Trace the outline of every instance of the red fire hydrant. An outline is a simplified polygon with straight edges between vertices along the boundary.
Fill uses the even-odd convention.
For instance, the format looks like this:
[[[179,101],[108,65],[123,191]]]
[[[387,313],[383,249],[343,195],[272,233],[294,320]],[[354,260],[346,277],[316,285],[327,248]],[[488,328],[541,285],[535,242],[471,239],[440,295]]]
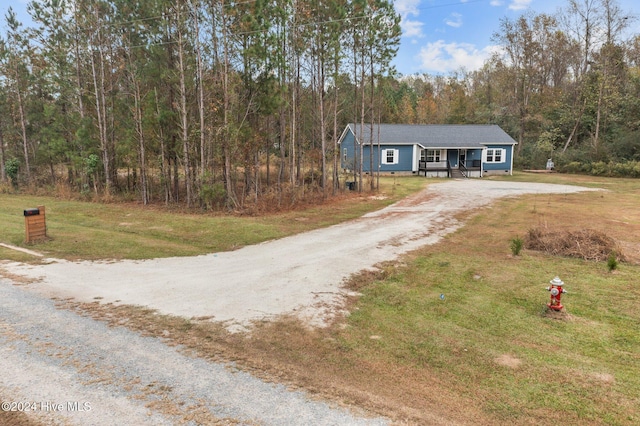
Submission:
[[[560,278],[556,276],[553,280],[550,281],[551,286],[547,287],[546,290],[551,292],[550,301],[547,305],[551,310],[559,311],[563,309],[563,305],[561,303],[561,295],[567,291],[563,288],[564,282]]]

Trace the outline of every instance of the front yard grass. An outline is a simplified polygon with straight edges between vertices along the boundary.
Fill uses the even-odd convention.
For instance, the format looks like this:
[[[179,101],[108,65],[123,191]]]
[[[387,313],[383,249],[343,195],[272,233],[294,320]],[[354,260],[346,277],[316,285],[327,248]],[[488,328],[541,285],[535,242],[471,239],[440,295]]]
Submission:
[[[381,190],[377,193],[362,193],[350,192],[319,205],[290,211],[259,216],[227,215],[202,212],[193,213],[177,212],[157,207],[146,207],[133,203],[91,203],[47,197],[5,194],[0,194],[0,242],[25,247],[45,253],[49,257],[68,259],[140,259],[175,256],[189,256],[230,250],[342,222],[381,208],[425,187],[427,180],[408,177],[386,177],[381,180]],[[25,244],[23,209],[45,205],[49,240],[33,244]],[[19,261],[24,259],[23,255],[4,250],[0,252],[1,258]]]
[[[577,178],[558,176],[555,183],[580,182],[609,189],[605,192],[559,195],[539,194],[501,201],[469,218],[467,225],[438,244],[416,251],[404,265],[389,268],[384,278],[358,284],[363,296],[354,306],[344,329],[335,329],[334,337],[346,351],[352,364],[392,366],[404,366],[411,378],[399,381],[397,405],[404,412],[423,410],[469,424],[640,424],[640,286],[637,280],[640,270],[637,253],[640,241],[640,182],[633,180]],[[605,263],[557,257],[526,250],[519,256],[513,256],[509,243],[516,236],[524,237],[531,226],[560,230],[595,229],[615,238],[626,248],[630,261],[611,272]],[[559,315],[546,311],[549,293],[544,289],[557,274],[563,279],[568,293],[562,296],[566,311]],[[383,383],[392,383],[394,378],[387,376]],[[426,371],[428,381],[420,381]]]

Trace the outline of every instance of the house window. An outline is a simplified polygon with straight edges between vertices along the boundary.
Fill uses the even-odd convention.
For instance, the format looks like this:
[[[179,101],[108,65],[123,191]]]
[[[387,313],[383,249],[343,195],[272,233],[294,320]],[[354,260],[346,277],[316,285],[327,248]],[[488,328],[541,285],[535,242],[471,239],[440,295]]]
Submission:
[[[347,148],[344,148],[343,151],[343,162],[345,162],[346,164],[348,157],[348,153]]]
[[[398,164],[399,152],[399,150],[395,149],[384,149],[386,150],[382,150],[382,154],[381,163],[384,164]]]
[[[489,163],[500,163],[504,162],[504,158],[505,156],[504,151],[506,150],[502,149],[487,149],[486,162]]]
[[[386,163],[388,164],[392,164],[394,163],[395,153],[393,150],[387,150],[386,153]]]
[[[442,150],[426,150],[426,161],[429,162],[439,162],[441,161],[441,157],[443,157],[442,152]]]

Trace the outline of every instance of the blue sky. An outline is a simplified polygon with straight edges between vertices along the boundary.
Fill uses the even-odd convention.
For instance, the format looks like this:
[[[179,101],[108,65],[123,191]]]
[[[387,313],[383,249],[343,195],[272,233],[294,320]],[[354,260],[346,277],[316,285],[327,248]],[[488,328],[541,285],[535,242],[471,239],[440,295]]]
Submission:
[[[496,48],[491,42],[492,35],[499,30],[501,19],[506,17],[512,20],[531,10],[535,13],[553,14],[560,8],[566,8],[567,0],[394,0],[395,7],[402,19],[402,36],[400,49],[394,63],[398,71],[405,75],[419,73],[440,74],[447,75],[454,71],[464,68],[471,71],[480,68],[484,62]],[[636,0],[618,0],[618,4],[623,11],[637,14],[639,7]],[[637,20],[632,30],[636,33],[640,33]]]
[[[567,0],[394,0],[396,10],[402,18],[402,32],[401,45],[394,64],[399,72],[405,75],[426,73],[447,75],[463,68],[470,71],[478,69],[496,48],[491,43],[491,35],[499,30],[500,20],[505,17],[515,19],[529,10],[538,13],[547,13],[552,14],[567,4]],[[6,27],[4,17],[10,5],[18,13],[18,17],[25,23],[28,18],[26,8],[27,0],[0,0],[0,28],[3,32]],[[640,5],[636,4],[638,0],[617,0],[623,11],[636,15],[640,12]],[[635,21],[631,30],[635,33],[640,33],[640,21]]]

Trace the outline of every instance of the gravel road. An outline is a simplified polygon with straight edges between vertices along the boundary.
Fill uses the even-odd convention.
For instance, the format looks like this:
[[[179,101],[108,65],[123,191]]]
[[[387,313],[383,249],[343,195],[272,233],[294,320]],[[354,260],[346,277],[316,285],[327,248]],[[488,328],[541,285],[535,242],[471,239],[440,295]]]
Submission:
[[[292,392],[279,385],[265,383],[228,365],[191,358],[156,338],[143,337],[124,328],[110,328],[99,322],[55,307],[50,298],[71,298],[80,302],[101,302],[148,306],[162,313],[187,317],[211,317],[226,324],[231,331],[244,331],[253,321],[273,318],[283,314],[297,314],[311,325],[322,326],[340,308],[345,295],[341,284],[352,274],[436,241],[462,225],[452,217],[458,212],[487,205],[497,198],[525,194],[570,193],[589,189],[573,186],[506,182],[487,180],[453,180],[429,186],[426,190],[399,203],[350,222],[225,253],[193,257],[114,262],[72,262],[50,259],[48,264],[35,266],[4,262],[0,266],[13,277],[20,276],[37,281],[25,286],[15,286],[7,280],[0,281],[0,368],[0,394],[2,401],[33,402],[31,414],[50,424],[109,425],[213,424],[217,422],[268,425],[330,425],[385,424],[387,420],[359,417],[343,409],[312,400],[302,392]]]
[[[160,339],[141,336],[122,327],[111,328],[102,323],[69,311],[57,309],[52,301],[1,280],[0,285],[0,393],[3,410],[20,409],[47,425],[118,425],[233,424],[274,425],[384,425],[386,420],[358,417],[345,410],[311,399],[301,391],[289,391],[282,385],[266,383],[234,368],[229,364],[220,364],[186,356],[177,348],[167,346]]]

